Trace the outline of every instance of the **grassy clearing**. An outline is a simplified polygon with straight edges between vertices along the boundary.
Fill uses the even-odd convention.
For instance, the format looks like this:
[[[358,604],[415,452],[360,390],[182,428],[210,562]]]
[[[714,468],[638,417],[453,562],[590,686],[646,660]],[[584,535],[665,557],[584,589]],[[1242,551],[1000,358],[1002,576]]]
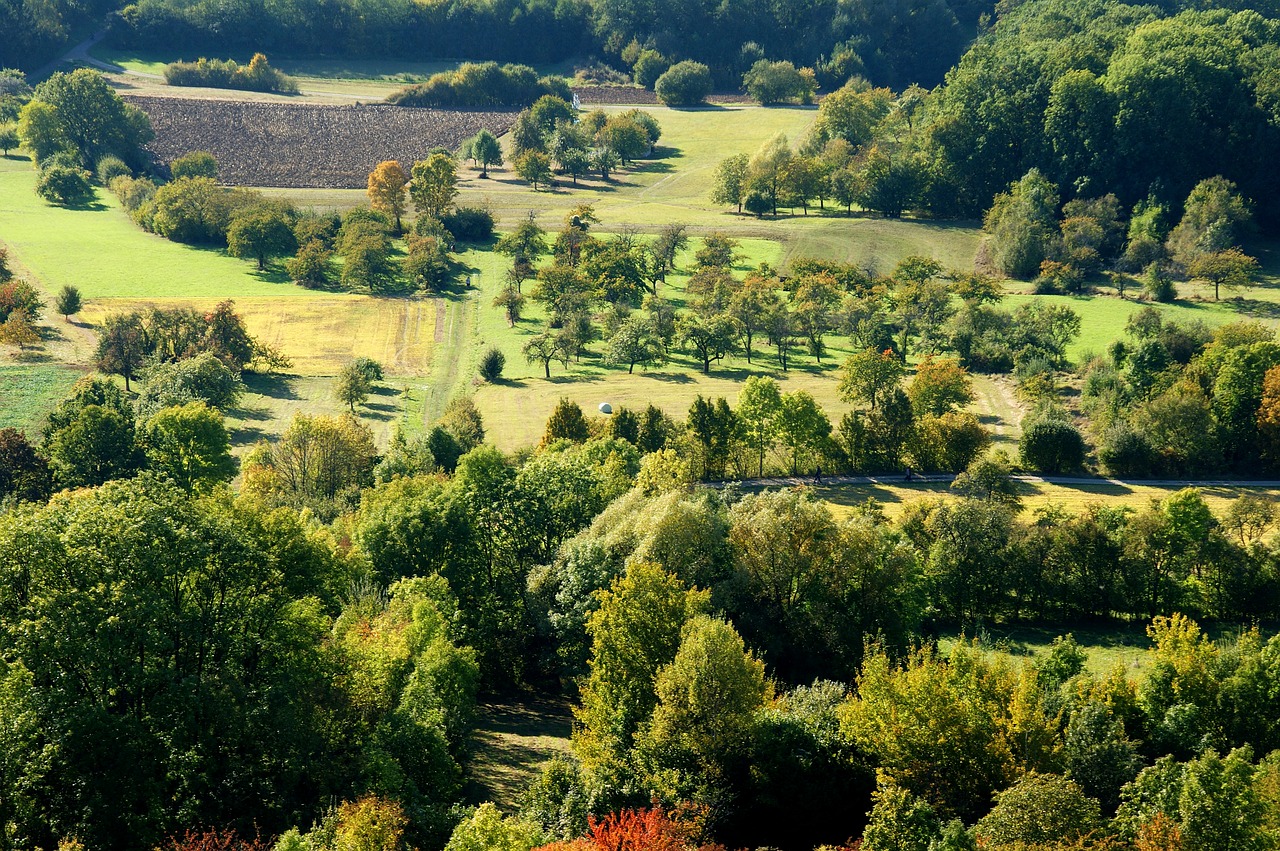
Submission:
[[[235,309],[242,316],[250,333],[266,344],[278,347],[294,362],[289,372],[307,376],[333,376],[352,358],[364,356],[378,360],[391,376],[423,376],[432,369],[439,298],[385,299],[366,296],[317,296],[303,299],[240,298],[235,301]],[[86,307],[81,316],[84,321],[97,326],[107,314],[154,306],[190,306],[202,311],[212,308],[219,299],[98,299]]]
[[[48,414],[60,400],[67,396],[72,387],[86,372],[71,366],[47,364],[0,364],[0,428],[14,428],[24,431],[32,440]]]
[[[561,698],[547,698],[481,706],[472,737],[473,754],[468,769],[467,797],[474,802],[492,801],[504,811],[511,812],[517,808],[519,796],[545,763],[554,757],[569,755],[572,718],[569,702]]]
[[[83,209],[70,209],[49,205],[33,193],[36,176],[28,160],[0,159],[0,237],[50,292],[57,292],[65,283],[77,285],[85,299],[194,297],[239,298],[254,296],[307,297],[315,294],[291,283],[280,268],[258,273],[254,263],[232,258],[222,250],[181,245],[141,230],[123,211],[112,194],[98,189],[97,202]]]
[[[940,652],[948,652],[957,641],[977,639],[982,647],[1009,657],[1014,661],[1036,661],[1048,655],[1055,638],[1069,634],[1086,654],[1085,670],[1096,676],[1103,676],[1119,665],[1132,677],[1140,673],[1148,662],[1148,651],[1151,646],[1144,623],[1118,623],[1105,625],[1091,624],[1068,624],[1042,627],[985,625],[966,634],[951,630],[938,638]]]
[[[1019,481],[1017,487],[1023,501],[1023,518],[1028,517],[1038,509],[1057,505],[1072,513],[1078,513],[1090,505],[1124,506],[1140,509],[1179,490],[1179,486],[1159,486],[1140,484],[1114,484],[1104,481],[1080,485],[1069,485]],[[948,482],[907,483],[899,477],[885,477],[879,484],[827,485],[812,487],[812,492],[819,498],[827,502],[838,517],[848,516],[857,507],[871,498],[882,504],[887,515],[895,518],[909,502],[928,497],[953,498]],[[1273,500],[1280,500],[1280,489],[1245,487],[1201,487],[1201,492],[1206,502],[1215,513],[1222,514],[1234,499],[1247,493]]]
[[[245,375],[247,390],[236,407],[225,414],[234,452],[238,454],[260,439],[276,440],[287,428],[296,414],[333,416],[348,412],[348,407],[335,398],[333,379],[325,377],[287,375],[269,376]],[[372,430],[376,445],[384,447],[398,424],[410,432],[421,431],[421,421],[413,422],[406,415],[404,385],[397,379],[377,383],[366,404],[356,407],[355,416]],[[409,395],[422,392],[411,388]]]

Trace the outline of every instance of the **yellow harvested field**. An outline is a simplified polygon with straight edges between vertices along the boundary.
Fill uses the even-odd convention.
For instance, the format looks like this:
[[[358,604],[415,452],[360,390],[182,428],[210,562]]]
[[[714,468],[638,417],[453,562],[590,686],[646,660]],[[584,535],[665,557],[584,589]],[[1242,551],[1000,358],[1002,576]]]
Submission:
[[[248,331],[264,343],[277,347],[294,362],[289,372],[304,375],[334,375],[352,358],[364,356],[380,361],[388,375],[422,376],[430,373],[436,338],[437,316],[444,311],[444,301],[433,298],[389,299],[361,296],[318,295],[313,297],[265,298],[244,298],[235,300],[235,309],[244,319]],[[157,306],[189,306],[199,309],[210,309],[218,299],[93,299],[84,309],[80,318],[96,326],[107,314]]]

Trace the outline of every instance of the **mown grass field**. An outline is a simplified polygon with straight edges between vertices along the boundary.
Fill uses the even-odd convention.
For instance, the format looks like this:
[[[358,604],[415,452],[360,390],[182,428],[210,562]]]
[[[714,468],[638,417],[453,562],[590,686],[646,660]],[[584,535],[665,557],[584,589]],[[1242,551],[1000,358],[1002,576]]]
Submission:
[[[1038,509],[1057,505],[1072,513],[1078,513],[1090,505],[1123,506],[1140,509],[1179,490],[1181,486],[1163,486],[1130,483],[1117,484],[1101,481],[1075,485],[1019,481],[1017,485],[1022,501],[1022,517],[1029,517]],[[923,498],[954,498],[948,482],[907,482],[897,476],[882,478],[878,484],[861,484],[808,486],[815,495],[827,503],[838,517],[847,516],[870,498],[881,504],[889,517],[896,517],[908,503]],[[1274,500],[1280,500],[1280,490],[1270,488],[1238,487],[1201,487],[1200,491],[1209,507],[1217,514],[1222,514],[1234,499],[1246,492]]]
[[[0,367],[0,428],[16,428],[33,436],[49,410],[67,395],[74,383],[85,374],[85,370],[72,366],[56,364],[16,364],[2,363]]]

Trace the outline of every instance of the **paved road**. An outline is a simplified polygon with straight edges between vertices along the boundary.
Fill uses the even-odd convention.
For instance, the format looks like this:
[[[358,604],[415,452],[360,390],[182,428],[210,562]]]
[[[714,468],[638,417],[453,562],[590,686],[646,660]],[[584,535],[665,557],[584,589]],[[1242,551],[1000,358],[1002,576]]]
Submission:
[[[1133,479],[1125,480],[1113,478],[1015,475],[1014,480],[1034,484],[1040,483],[1069,486],[1086,486],[1109,485],[1122,487],[1143,486],[1166,488],[1201,487],[1263,488],[1280,489],[1280,480],[1216,480],[1164,479]],[[898,486],[906,484],[931,483],[949,484],[956,476],[948,474],[913,474],[909,483],[902,474],[876,476],[824,475],[819,483],[825,486],[848,485],[875,485]],[[733,483],[746,487],[786,487],[816,484],[814,477],[810,476],[770,477],[741,480]],[[711,485],[717,487],[727,484],[722,482]]]

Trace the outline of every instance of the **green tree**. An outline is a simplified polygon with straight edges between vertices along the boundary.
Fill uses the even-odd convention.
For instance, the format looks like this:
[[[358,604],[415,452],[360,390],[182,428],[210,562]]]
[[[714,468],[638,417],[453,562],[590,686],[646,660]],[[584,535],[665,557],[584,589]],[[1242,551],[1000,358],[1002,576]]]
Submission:
[[[226,235],[229,253],[236,257],[244,259],[252,258],[257,260],[259,270],[266,270],[268,259],[284,256],[297,250],[297,244],[289,220],[281,209],[269,206],[241,210],[232,217]]]
[[[531,264],[537,260],[541,255],[546,253],[548,248],[545,237],[545,230],[538,225],[535,214],[531,211],[512,232],[501,237],[495,247],[498,251],[511,257],[518,265],[521,261]]]
[[[1038,272],[1041,263],[1051,255],[1058,230],[1057,219],[1058,195],[1057,188],[1036,169],[1032,169],[1019,181],[1011,185],[1008,192],[998,195],[984,218],[984,229],[992,236],[993,262],[1002,273],[1027,280]]]
[[[335,380],[335,395],[340,402],[347,403],[351,412],[354,413],[356,404],[363,404],[367,399],[373,388],[372,383],[364,372],[355,362],[348,364],[342,368]]]
[[[878,784],[873,797],[874,804],[868,816],[868,822],[864,831],[862,848],[868,851],[931,851],[942,830],[937,815],[929,804],[894,784]]]
[[[683,107],[696,106],[703,103],[712,90],[712,78],[707,65],[691,60],[685,60],[671,66],[657,78],[654,88],[659,100],[668,107]]]
[[[590,429],[580,406],[575,402],[567,398],[561,398],[547,422],[543,440],[544,444],[560,440],[567,440],[577,443],[584,443],[590,436]]]
[[[550,363],[554,360],[559,360],[567,368],[571,353],[559,336],[545,333],[530,338],[521,350],[529,364],[539,363],[543,365],[546,379],[550,379]]]
[[[38,162],[61,149],[70,152],[82,167],[90,167],[105,155],[114,154],[128,163],[140,164],[141,146],[151,141],[153,134],[146,114],[136,107],[125,103],[98,71],[82,68],[68,73],[58,72],[36,87],[32,100],[23,110],[20,128],[26,146],[36,154]]]
[[[423,161],[415,162],[412,168],[412,181],[410,185],[410,194],[419,216],[426,215],[440,220],[449,210],[458,195],[456,165],[452,157],[444,153],[435,153]],[[493,151],[487,151],[491,156]]]
[[[57,164],[51,164],[41,169],[38,176],[35,193],[51,203],[63,206],[76,206],[88,203],[94,199],[95,194],[89,179],[89,173],[83,169]]]
[[[17,125],[12,123],[0,124],[0,154],[7,158],[10,150],[17,149],[21,142]]]
[[[96,366],[102,372],[124,376],[126,393],[130,391],[130,380],[141,365],[146,354],[146,337],[140,316],[136,313],[110,315],[104,320],[95,356]]]
[[[809,462],[821,458],[826,449],[831,433],[831,424],[821,407],[807,391],[799,390],[782,397],[778,425],[780,442],[791,450],[791,470],[793,475],[797,475],[802,467],[801,460],[806,459],[805,469],[810,466]]]
[[[500,811],[489,801],[478,807],[472,814],[457,825],[445,846],[445,851],[528,851],[541,844],[545,837],[535,825],[515,817],[503,817]],[[387,846],[386,851],[393,851],[398,846]],[[384,851],[380,848],[369,851]]]
[[[230,440],[221,414],[198,401],[181,406],[162,409],[146,421],[139,436],[152,469],[168,477],[188,492],[202,490],[222,481],[228,481],[235,475],[236,465],[230,454]]]
[[[52,491],[52,477],[48,461],[36,452],[23,433],[13,428],[0,429],[0,500],[15,499],[19,501],[41,502],[47,499]]]
[[[905,368],[898,356],[891,350],[878,351],[869,348],[849,357],[843,365],[839,393],[842,400],[849,403],[862,402],[874,410],[900,383],[905,374]]]
[[[750,169],[750,158],[745,154],[737,154],[722,160],[716,169],[713,179],[713,187],[711,193],[711,201],[717,204],[736,205],[739,213],[741,213],[747,192]]]
[[[906,390],[917,416],[929,413],[940,416],[958,407],[963,407],[975,399],[968,372],[954,360],[945,358],[937,359],[927,355],[917,367],[915,377]]]
[[[757,454],[757,475],[763,477],[763,468],[766,452],[774,446],[779,435],[779,420],[782,414],[782,397],[777,382],[771,378],[753,375],[748,378],[739,394],[736,412],[744,440]]]
[[[808,104],[812,102],[816,84],[811,72],[806,73],[807,69],[797,70],[791,62],[783,61],[769,61],[761,58],[743,77],[743,87],[750,97],[764,105],[770,105],[790,101],[797,101],[803,104]]]
[[[482,129],[471,142],[471,157],[481,164],[481,178],[488,178],[488,166],[503,166],[503,160],[501,148],[497,138],[488,129]]]
[[[1219,251],[1201,253],[1188,263],[1187,271],[1191,277],[1209,281],[1214,285],[1215,300],[1219,300],[1221,287],[1237,289],[1249,286],[1257,272],[1259,267],[1256,259],[1245,254],[1236,246]]]
[[[702,364],[704,374],[709,374],[711,363],[722,359],[736,350],[740,330],[731,316],[719,315],[704,320],[694,314],[680,318],[677,322],[677,332],[680,340],[693,350]]]
[[[540,185],[549,187],[553,182],[553,176],[550,159],[547,155],[539,151],[528,151],[515,160],[515,170],[518,175],[532,186],[535,192]]]
[[[1100,827],[1101,817],[1098,802],[1086,796],[1076,783],[1059,775],[1030,773],[1019,780],[1016,784],[997,794],[995,807],[977,823],[975,830],[979,841],[994,847],[1004,847],[1076,840]]]
[[[642,724],[650,719],[658,702],[656,686],[659,672],[675,659],[686,623],[709,608],[709,592],[690,590],[676,578],[652,562],[636,561],[600,595],[598,608],[586,620],[592,644],[589,674],[582,687],[581,706],[575,710],[574,750],[587,774],[605,783],[616,782],[632,775],[633,744]]]
[[[1244,229],[1252,222],[1252,212],[1250,206],[1240,193],[1235,183],[1218,176],[1201,181],[1194,187],[1186,200],[1182,219],[1169,235],[1167,247],[1177,262],[1188,265],[1202,255],[1221,252],[1238,243]]]
[[[1085,447],[1083,437],[1075,426],[1063,419],[1028,417],[1032,421],[1025,424],[1019,442],[1019,450],[1023,463],[1042,473],[1057,474],[1078,470],[1084,463]]]
[[[72,285],[64,285],[56,299],[55,305],[57,312],[69,321],[69,316],[79,313],[82,305],[79,289]]]
[[[44,447],[59,487],[93,487],[110,480],[129,476],[141,465],[131,413],[122,413],[114,408],[90,404],[81,408],[68,423],[52,432],[46,440]]]
[[[614,364],[626,364],[630,375],[637,363],[645,366],[661,362],[663,354],[661,341],[654,335],[651,324],[644,317],[634,316],[624,321],[617,331],[610,339],[606,362]]]

